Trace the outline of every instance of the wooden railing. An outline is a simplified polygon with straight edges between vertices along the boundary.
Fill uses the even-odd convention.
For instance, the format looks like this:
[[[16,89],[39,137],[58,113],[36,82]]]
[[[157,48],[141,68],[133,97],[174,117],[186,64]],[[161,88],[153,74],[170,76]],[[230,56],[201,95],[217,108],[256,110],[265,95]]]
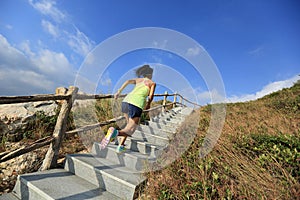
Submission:
[[[36,141],[30,145],[16,150],[4,152],[0,153],[0,162],[3,162],[40,148],[50,144],[49,148],[46,154],[41,167],[40,168],[41,171],[49,169],[55,167],[57,164],[59,150],[65,134],[72,134],[90,130],[106,125],[116,122],[124,118],[121,116],[107,121],[89,125],[73,130],[66,132],[66,128],[67,120],[73,104],[74,100],[103,99],[113,98],[115,96],[110,94],[104,95],[78,94],[78,88],[70,85],[69,89],[61,88],[56,89],[56,94],[39,95],[25,96],[10,96],[8,97],[0,96],[0,104],[9,104],[29,102],[44,101],[50,101],[52,100],[60,102],[61,106],[53,133],[53,135],[45,137]],[[183,101],[193,104],[195,106],[201,106],[186,99],[179,94],[168,94],[166,91],[165,94],[155,94],[154,97],[165,97],[161,105],[143,111],[145,112],[154,111],[152,110],[160,109],[164,110],[167,106],[171,106],[175,107],[177,104],[185,106],[184,105]],[[167,103],[167,97],[173,96],[174,98],[172,103]],[[179,102],[177,102],[177,97],[179,97]],[[125,95],[120,96],[124,97]]]

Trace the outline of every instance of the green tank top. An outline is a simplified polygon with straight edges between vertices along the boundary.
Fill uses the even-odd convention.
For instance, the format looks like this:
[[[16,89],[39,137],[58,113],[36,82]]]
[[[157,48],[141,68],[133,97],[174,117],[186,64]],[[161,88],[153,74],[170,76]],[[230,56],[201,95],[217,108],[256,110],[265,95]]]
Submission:
[[[140,81],[142,82],[136,84],[133,90],[124,98],[123,102],[126,102],[136,106],[142,109],[143,110],[145,106],[147,96],[148,96],[150,88],[145,84],[146,79],[147,80],[145,77],[144,81]]]

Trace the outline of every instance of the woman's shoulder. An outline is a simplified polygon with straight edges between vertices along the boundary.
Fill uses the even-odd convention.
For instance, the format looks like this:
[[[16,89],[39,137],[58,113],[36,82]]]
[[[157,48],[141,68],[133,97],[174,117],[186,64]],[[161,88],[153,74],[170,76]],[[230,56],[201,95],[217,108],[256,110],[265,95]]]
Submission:
[[[140,83],[144,81],[144,78],[137,78],[133,80],[137,81],[136,82],[136,83]]]
[[[146,85],[150,88],[151,87],[156,83],[150,79],[146,78],[147,79],[144,79],[145,86]]]

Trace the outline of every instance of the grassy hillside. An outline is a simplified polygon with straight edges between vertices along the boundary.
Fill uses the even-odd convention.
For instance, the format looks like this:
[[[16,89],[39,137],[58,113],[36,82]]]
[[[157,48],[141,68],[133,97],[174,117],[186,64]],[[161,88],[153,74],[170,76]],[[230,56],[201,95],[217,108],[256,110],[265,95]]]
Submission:
[[[146,174],[149,178],[141,192],[140,199],[268,199],[299,199],[300,193],[300,89],[300,82],[291,88],[270,94],[259,100],[243,103],[227,104],[226,119],[221,136],[212,152],[203,159],[199,159],[199,149],[209,126],[211,111],[211,106],[205,106],[199,110],[200,119],[196,137],[187,151],[172,164],[162,170]],[[57,116],[48,117],[40,113],[24,133],[24,138],[30,141],[52,134]],[[96,114],[96,118],[100,121],[112,118],[114,114],[105,110],[111,110],[110,101],[96,101],[96,113],[84,108],[81,112],[73,113],[68,122],[72,122],[76,114],[84,115],[84,119],[90,124],[89,118],[92,113]],[[66,138],[61,148],[61,158],[67,153],[74,153],[85,149],[80,138],[76,136],[72,138]],[[4,191],[10,192],[16,179],[15,175],[11,182],[0,181],[0,194]],[[19,173],[31,172],[38,169],[31,166]],[[41,152],[40,163],[47,148],[46,146]],[[74,125],[70,123],[67,129],[73,129]],[[5,149],[5,142],[1,141],[1,145]],[[180,134],[175,139],[185,136]]]
[[[208,128],[210,119],[211,107],[207,106],[200,109],[200,117],[199,128],[195,139],[187,151],[178,159],[174,163],[162,170],[153,172],[147,174],[149,178],[141,195],[141,199],[300,199],[300,158],[300,84],[298,83],[291,88],[276,92],[258,100],[244,103],[235,103],[227,105],[227,114],[225,123],[221,137],[211,153],[203,159],[199,159],[199,148]]]

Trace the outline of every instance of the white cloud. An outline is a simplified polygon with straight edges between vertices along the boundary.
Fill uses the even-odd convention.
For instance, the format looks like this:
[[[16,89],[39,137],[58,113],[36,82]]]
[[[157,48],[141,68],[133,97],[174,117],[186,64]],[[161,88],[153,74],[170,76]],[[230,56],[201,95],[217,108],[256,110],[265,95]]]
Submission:
[[[203,105],[205,103],[202,101],[200,102],[196,92],[197,91],[192,88],[187,88],[184,90],[182,90],[177,93],[179,94],[185,99],[186,99],[191,102],[199,105]],[[193,107],[194,105],[189,103],[184,100],[183,99],[183,103],[187,106],[191,106]],[[203,100],[202,98],[201,100]]]
[[[197,103],[201,105],[211,104],[225,101],[228,103],[245,102],[258,99],[263,97],[273,92],[279,91],[280,90],[284,88],[288,88],[290,87],[299,80],[300,80],[300,75],[296,75],[286,80],[273,82],[269,84],[262,88],[262,90],[257,92],[254,94],[246,94],[238,96],[236,95],[231,96],[225,99],[217,90],[207,91],[202,90],[204,89],[198,88],[187,88],[183,90],[180,90],[179,93],[183,95],[186,98],[194,102],[196,102],[195,97],[197,98]]]
[[[47,80],[47,76],[46,78],[43,74],[38,73],[34,71],[18,69],[8,69],[7,67],[3,68],[3,66],[1,66],[0,73],[3,76],[0,76],[1,83],[0,88],[0,95],[24,95],[28,94],[29,95],[33,94],[50,93],[54,93],[55,83],[51,80]]]
[[[264,50],[264,46],[258,46],[258,47],[249,51],[248,54],[255,56],[257,56],[262,55]]]
[[[4,64],[9,63],[9,68],[12,69],[19,68],[17,67],[21,65],[24,67],[30,67],[30,63],[27,59],[23,52],[17,49],[10,45],[6,38],[0,34],[0,65],[2,65],[3,67]]]
[[[51,35],[56,39],[59,37],[59,41],[57,42],[62,42],[69,46],[70,50],[84,57],[94,48],[95,42],[93,41],[81,31],[77,28],[69,18],[67,13],[62,11],[56,6],[56,2],[52,0],[44,0],[37,2],[33,0],[29,0],[30,5],[43,15],[49,17],[49,20],[42,19],[41,25],[45,31]],[[50,22],[54,21],[55,23]]]
[[[112,87],[112,81],[110,77],[109,72],[107,72],[103,74],[101,78],[100,76],[100,85],[103,86]]]
[[[192,47],[194,48],[189,48],[186,53],[186,56],[195,56],[199,55],[199,54],[201,50],[199,47]]]
[[[45,0],[39,1],[29,0],[30,5],[31,5],[37,10],[41,13],[46,16],[49,16],[57,22],[60,22],[66,19],[66,14],[58,9],[56,6],[56,2],[52,0]]]
[[[92,49],[95,45],[93,41],[92,41],[82,32],[76,27],[74,25],[75,33],[66,32],[66,34],[68,38],[68,45],[77,53],[83,56],[86,56]]]
[[[23,42],[21,45],[21,50],[14,47],[9,43],[5,37],[0,34],[0,95],[20,95],[44,93],[54,93],[56,87],[63,86],[67,87],[74,83],[74,79],[75,73],[72,66],[67,59],[62,53],[53,52],[49,50],[41,50],[36,53],[32,53],[29,42]]]
[[[168,41],[169,40],[163,40],[162,42],[154,41],[153,40],[153,45],[158,48],[165,49],[167,45]]]
[[[56,79],[60,77],[62,79],[67,76],[67,74],[72,67],[68,60],[63,53],[51,52],[53,51],[42,49],[36,57],[31,58],[36,67],[44,74],[46,74],[56,76]]]
[[[264,87],[263,87],[261,91],[259,91],[254,94],[246,94],[239,96],[232,96],[228,98],[227,97],[227,102],[231,103],[238,102],[244,102],[248,101],[255,100],[271,93],[274,92],[281,90],[281,89],[290,87],[296,82],[300,79],[299,75],[295,75],[289,79],[281,81],[278,81],[270,83]]]
[[[31,41],[27,40],[23,42],[19,45],[20,50],[23,52],[24,52],[24,54],[29,56],[31,57],[35,56],[35,53],[31,51],[30,46],[30,42]]]
[[[58,27],[57,27],[50,22],[46,20],[42,20],[42,25],[43,29],[55,38],[57,38],[59,36],[59,32],[60,32]]]
[[[155,55],[151,55],[151,58],[157,63],[163,63],[163,61],[162,56],[158,56],[154,54]]]
[[[198,104],[202,105],[211,104],[219,103],[224,102],[226,98],[225,96],[221,94],[221,92],[216,89],[212,89],[211,91],[204,91],[200,88],[196,88],[195,91],[198,100]]]
[[[13,29],[13,26],[8,24],[4,26],[6,27],[5,28],[9,30]]]
[[[43,0],[39,1],[33,0],[28,0],[29,4],[37,11],[42,14],[41,21],[41,28],[55,39],[55,42],[59,42],[60,46],[64,44],[71,49],[71,53],[67,56],[58,50],[59,51],[50,50],[45,40],[40,40],[34,41],[26,40],[16,45],[12,45],[4,36],[0,34],[0,95],[26,95],[48,93],[54,93],[56,87],[62,86],[67,87],[74,84],[76,72],[74,67],[68,58],[83,56],[87,55],[91,49],[95,47],[95,43],[91,40],[71,22],[66,12],[60,10],[57,6],[56,1],[50,0]],[[7,24],[4,28],[11,29],[14,28]],[[105,80],[106,84],[108,84],[110,80]]]
[[[255,94],[245,94],[240,96],[234,95],[233,95],[227,98],[227,103],[233,103],[240,102],[244,102],[257,99]]]

